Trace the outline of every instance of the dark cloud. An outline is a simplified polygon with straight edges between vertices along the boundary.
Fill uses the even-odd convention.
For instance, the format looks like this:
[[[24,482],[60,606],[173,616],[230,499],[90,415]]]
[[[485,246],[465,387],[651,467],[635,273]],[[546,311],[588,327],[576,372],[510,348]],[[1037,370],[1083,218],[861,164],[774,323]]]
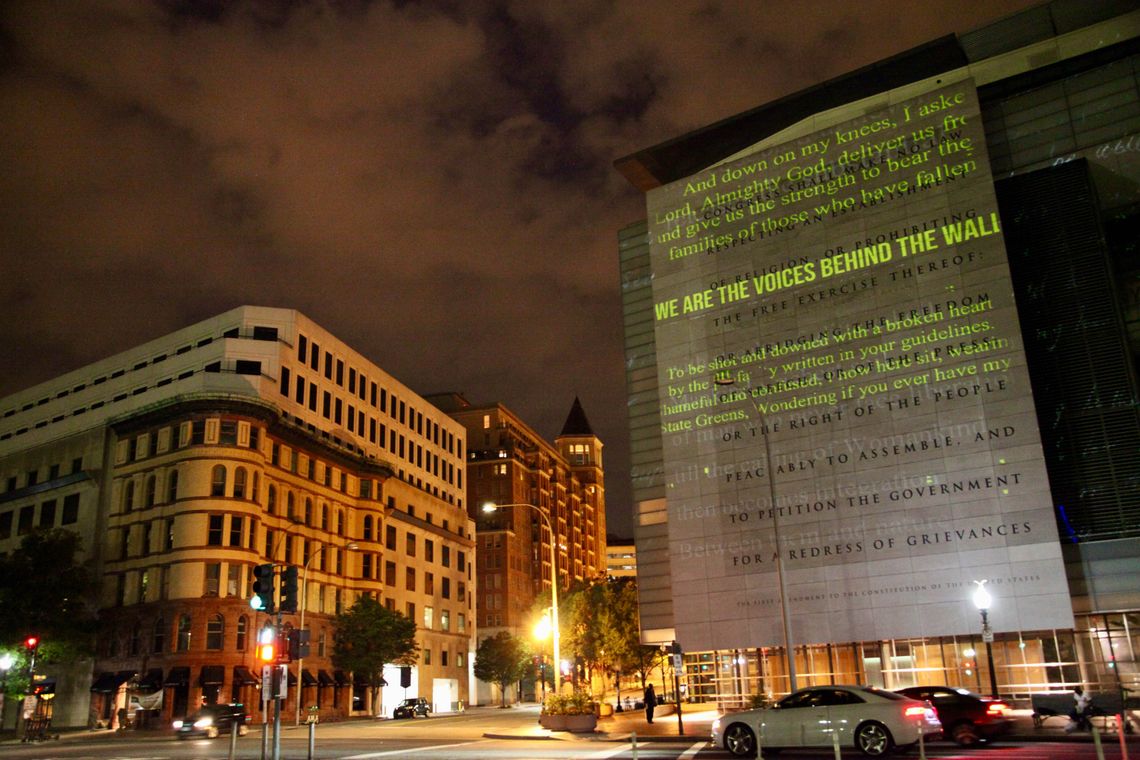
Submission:
[[[612,525],[629,531],[628,462],[616,231],[644,213],[641,199],[610,167],[616,158],[952,31],[963,31],[1029,4],[1026,0],[914,3],[678,0],[668,4],[607,0],[543,3],[506,0],[417,2],[166,0],[151,3],[90,0],[50,3],[32,0],[0,4],[0,296],[8,314],[0,324],[1,396],[245,302],[299,308],[422,393],[462,389],[475,401],[503,401],[548,437],[557,434],[576,394],[607,445]]]

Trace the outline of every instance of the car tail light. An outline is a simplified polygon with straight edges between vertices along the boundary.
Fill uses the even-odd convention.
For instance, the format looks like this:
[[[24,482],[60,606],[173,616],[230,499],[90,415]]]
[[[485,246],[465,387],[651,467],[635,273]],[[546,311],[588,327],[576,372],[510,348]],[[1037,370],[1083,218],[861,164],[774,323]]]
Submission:
[[[988,704],[987,709],[987,714],[994,715],[1004,715],[1009,712],[1010,708],[1007,704],[1000,702],[993,702]]]
[[[905,717],[920,717],[925,715],[927,709],[924,705],[907,706],[904,713]]]

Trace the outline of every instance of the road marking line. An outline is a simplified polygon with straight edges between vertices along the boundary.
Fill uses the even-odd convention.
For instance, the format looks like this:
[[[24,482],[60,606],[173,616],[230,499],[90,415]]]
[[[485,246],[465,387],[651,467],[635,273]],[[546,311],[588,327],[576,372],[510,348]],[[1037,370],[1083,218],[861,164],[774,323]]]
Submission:
[[[703,741],[695,744],[683,753],[677,760],[684,760],[687,758],[693,757],[703,749],[709,746],[709,742]]]
[[[376,758],[407,754],[432,750],[446,749],[470,745],[474,744],[485,743],[490,740],[481,739],[478,740],[452,744],[412,748],[373,753],[354,755],[343,758],[343,760],[368,760],[371,758]]]
[[[600,750],[586,756],[587,760],[605,760],[608,758],[614,757],[630,750],[631,746],[631,742],[619,742],[616,747]],[[645,746],[643,742],[637,746]]]

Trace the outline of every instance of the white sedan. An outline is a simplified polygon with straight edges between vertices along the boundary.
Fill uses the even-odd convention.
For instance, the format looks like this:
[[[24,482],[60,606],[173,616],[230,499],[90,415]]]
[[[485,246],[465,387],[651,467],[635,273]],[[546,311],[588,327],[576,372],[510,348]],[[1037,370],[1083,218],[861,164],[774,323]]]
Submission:
[[[712,743],[739,757],[751,756],[761,751],[795,747],[831,747],[836,738],[840,747],[853,746],[872,758],[884,755],[897,745],[910,745],[918,742],[920,734],[925,740],[941,736],[941,725],[933,709],[926,703],[874,687],[856,686],[815,686],[793,692],[771,708],[747,710],[721,716],[712,724]]]

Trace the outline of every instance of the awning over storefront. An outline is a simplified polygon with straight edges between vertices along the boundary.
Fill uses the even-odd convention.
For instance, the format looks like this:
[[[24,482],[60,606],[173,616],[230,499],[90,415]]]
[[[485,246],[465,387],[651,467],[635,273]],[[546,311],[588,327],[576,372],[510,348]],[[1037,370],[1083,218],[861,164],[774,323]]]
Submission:
[[[287,669],[288,679],[288,687],[294,687],[297,683],[297,679],[295,674],[292,669]]]
[[[233,683],[237,686],[257,686],[260,680],[245,666],[234,666],[233,671]]]
[[[139,679],[138,686],[139,690],[152,691],[162,688],[162,668],[153,668],[148,670],[143,677]]]
[[[341,687],[350,685],[351,682],[343,670],[338,669],[335,670],[333,675],[336,686]]]
[[[94,680],[90,689],[91,692],[100,693],[111,693],[116,689],[115,674],[111,672],[101,672]]]
[[[170,669],[163,684],[164,687],[176,687],[188,685],[190,680],[190,667],[174,667]]]
[[[101,672],[92,684],[90,691],[100,693],[111,693],[117,691],[121,685],[133,677],[135,671],[119,671],[118,673],[106,672]]]
[[[199,680],[199,685],[204,687],[209,686],[221,686],[224,682],[224,674],[225,670],[224,666],[218,665],[206,665],[201,668]]]
[[[368,687],[369,683],[363,674],[353,673],[353,685],[360,687]],[[381,677],[380,682],[381,686],[388,686],[386,680]]]
[[[303,669],[301,673],[302,681],[303,686],[313,686],[317,684],[317,680],[311,672],[307,669]]]
[[[331,686],[335,684],[334,680],[325,669],[319,669],[317,675],[318,683],[322,686]]]

